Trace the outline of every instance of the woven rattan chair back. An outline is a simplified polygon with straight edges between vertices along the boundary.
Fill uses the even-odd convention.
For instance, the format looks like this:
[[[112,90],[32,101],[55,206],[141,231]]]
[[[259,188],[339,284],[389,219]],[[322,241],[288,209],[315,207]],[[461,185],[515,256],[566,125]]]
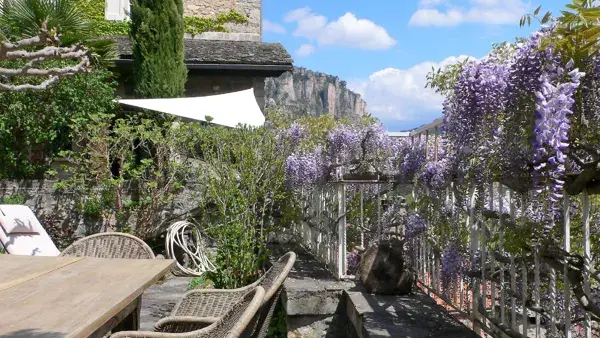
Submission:
[[[267,336],[269,324],[271,320],[282,290],[283,284],[292,268],[296,259],[296,254],[293,252],[288,252],[280,258],[273,265],[259,280],[257,284],[265,289],[265,296],[263,305],[257,314],[256,322],[249,326],[244,333],[243,337],[264,338]]]
[[[170,324],[161,325],[162,320],[157,323],[157,327],[162,327],[164,332],[147,332],[139,331],[119,332],[112,335],[111,338],[234,338],[243,337],[243,333],[247,326],[251,324],[256,316],[255,315],[260,308],[264,298],[265,293],[263,287],[257,287],[252,289],[234,304],[220,319],[208,326],[204,325],[197,325],[197,317],[180,317],[178,324],[171,327]]]
[[[140,239],[132,235],[121,233],[112,232],[110,233],[101,233],[85,237],[73,243],[62,252],[60,256],[90,257],[101,258],[145,259],[154,259],[155,257],[151,248],[144,242]]]

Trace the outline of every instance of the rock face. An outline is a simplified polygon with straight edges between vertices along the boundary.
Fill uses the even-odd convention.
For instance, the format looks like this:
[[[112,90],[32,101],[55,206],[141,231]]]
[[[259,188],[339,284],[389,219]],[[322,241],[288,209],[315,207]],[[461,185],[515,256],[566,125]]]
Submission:
[[[394,237],[390,240],[381,240],[379,244],[368,248],[362,256],[357,273],[367,292],[374,294],[393,295],[400,295],[411,294],[414,282],[414,277],[407,267],[405,267],[403,253],[403,243]]]
[[[346,86],[346,82],[341,80],[337,77],[296,67],[292,72],[287,72],[277,78],[266,78],[265,85],[266,107],[282,107],[285,111],[297,116],[302,116],[306,115],[317,116],[328,114],[336,118],[361,116],[367,113],[366,108],[366,103],[360,95],[349,90]]]

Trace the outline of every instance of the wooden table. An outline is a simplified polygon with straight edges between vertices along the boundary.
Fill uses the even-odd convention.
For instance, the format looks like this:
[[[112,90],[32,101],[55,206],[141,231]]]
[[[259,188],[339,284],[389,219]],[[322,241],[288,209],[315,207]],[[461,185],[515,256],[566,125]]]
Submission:
[[[176,261],[159,259],[149,260],[47,257],[0,255],[0,338],[17,337],[57,338],[68,337],[101,337],[110,331],[137,329],[139,325],[139,311],[142,293],[170,270]]]

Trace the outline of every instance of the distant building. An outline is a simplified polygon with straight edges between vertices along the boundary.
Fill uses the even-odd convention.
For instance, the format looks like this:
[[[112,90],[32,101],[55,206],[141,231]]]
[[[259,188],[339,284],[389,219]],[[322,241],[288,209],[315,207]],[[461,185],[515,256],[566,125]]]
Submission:
[[[387,133],[389,137],[396,138],[406,138],[410,136],[410,131],[403,131],[399,132],[389,132]]]
[[[443,117],[441,117],[436,119],[429,123],[408,131],[392,132],[388,132],[388,136],[395,138],[413,138],[421,136],[426,136],[430,134],[432,135],[441,133],[443,125]]]
[[[416,136],[420,136],[424,135],[426,136],[430,134],[437,134],[441,132],[443,125],[443,117],[440,117],[427,124],[421,126],[410,131],[409,137],[413,138]]]

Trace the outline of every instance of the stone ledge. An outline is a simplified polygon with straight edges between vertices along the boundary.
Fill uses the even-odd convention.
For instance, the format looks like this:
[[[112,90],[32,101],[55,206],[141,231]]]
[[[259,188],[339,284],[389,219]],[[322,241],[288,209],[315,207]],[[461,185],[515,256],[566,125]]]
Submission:
[[[356,289],[356,283],[352,281],[339,281],[315,260],[305,249],[298,245],[292,244],[271,246],[272,255],[272,259],[276,259],[289,251],[294,251],[297,255],[297,259],[295,264],[284,284],[282,295],[282,303],[288,316],[309,316],[332,315],[339,312],[340,303],[343,299],[343,294],[344,290]]]

